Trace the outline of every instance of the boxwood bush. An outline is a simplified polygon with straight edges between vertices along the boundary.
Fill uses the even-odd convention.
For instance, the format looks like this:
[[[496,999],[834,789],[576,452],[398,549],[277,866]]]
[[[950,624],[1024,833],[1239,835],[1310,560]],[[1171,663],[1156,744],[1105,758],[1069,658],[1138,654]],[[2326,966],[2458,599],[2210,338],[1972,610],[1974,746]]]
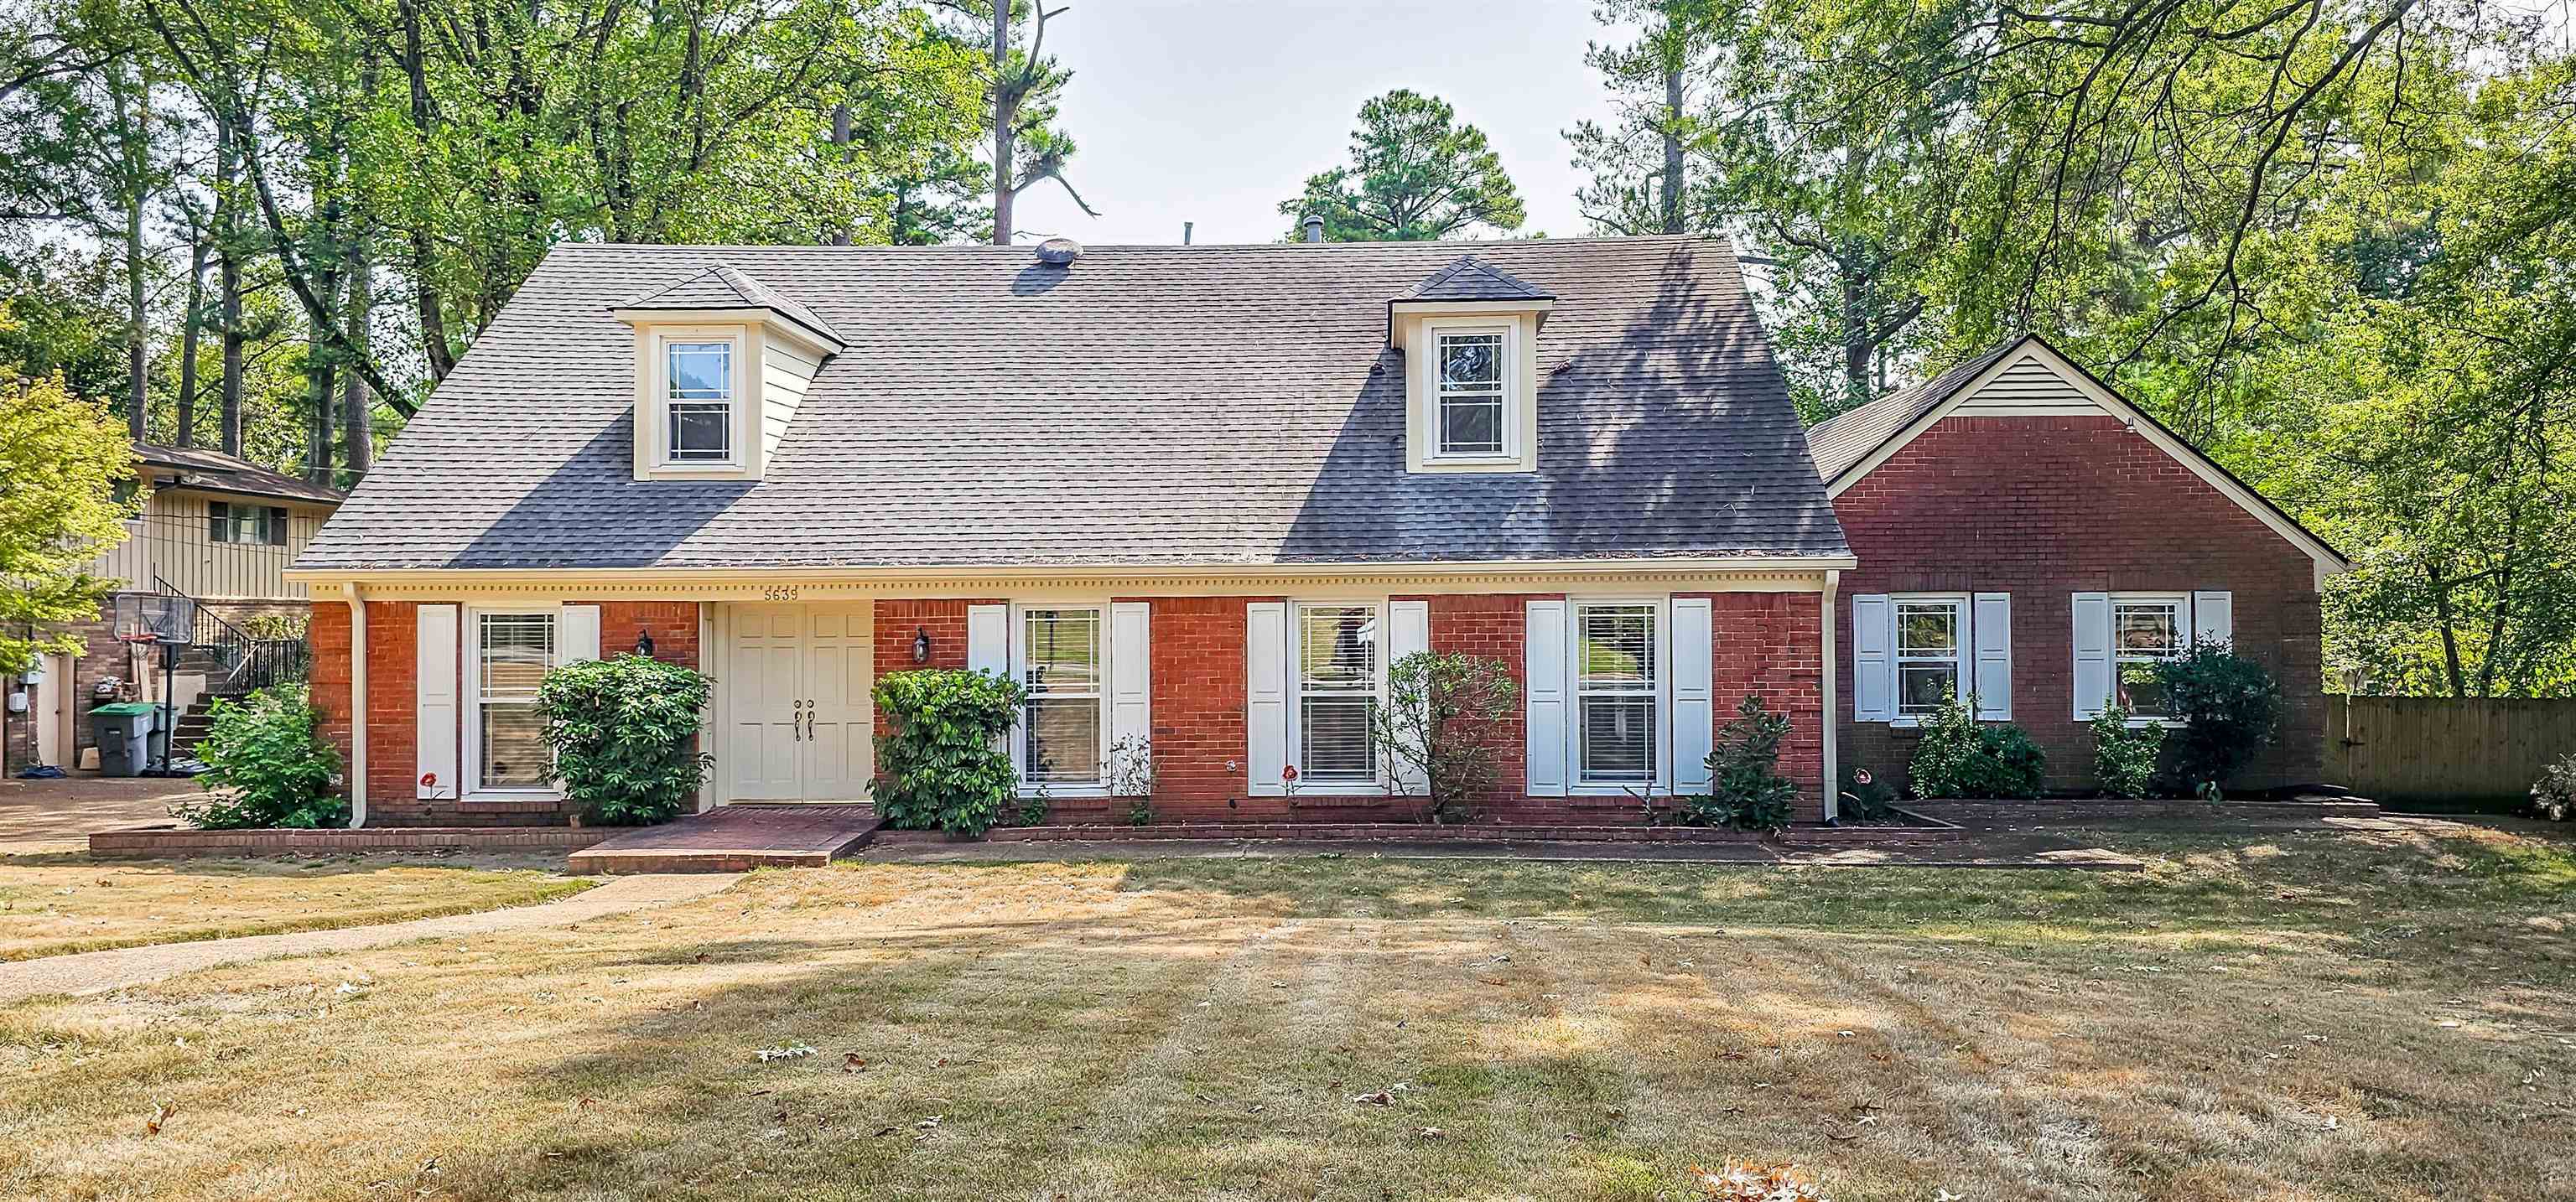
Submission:
[[[211,709],[212,722],[207,736],[193,751],[208,769],[197,779],[213,788],[209,796],[174,802],[170,813],[192,826],[209,829],[346,827],[351,809],[338,790],[341,761],[335,749],[318,734],[316,713],[302,684],[275,686],[254,692],[241,701],[218,700]]]
[[[2040,796],[2046,756],[2022,729],[2009,723],[1980,724],[1975,717],[1975,698],[1944,703],[1924,724],[1923,735],[1909,768],[1911,792],[1917,798],[2029,799]]]
[[[878,779],[870,785],[878,813],[897,829],[937,829],[956,834],[980,834],[997,823],[1013,801],[1017,780],[1005,741],[1026,698],[1025,688],[1006,677],[976,669],[918,669],[887,674],[876,682],[873,694],[878,713],[886,719],[891,731],[876,737]]]
[[[546,738],[555,755],[555,775],[587,821],[608,825],[638,825],[665,822],[693,803],[713,757],[691,751],[690,742],[700,731],[713,680],[692,669],[632,653],[611,658],[566,664],[549,671],[540,686],[537,705],[547,721]]]

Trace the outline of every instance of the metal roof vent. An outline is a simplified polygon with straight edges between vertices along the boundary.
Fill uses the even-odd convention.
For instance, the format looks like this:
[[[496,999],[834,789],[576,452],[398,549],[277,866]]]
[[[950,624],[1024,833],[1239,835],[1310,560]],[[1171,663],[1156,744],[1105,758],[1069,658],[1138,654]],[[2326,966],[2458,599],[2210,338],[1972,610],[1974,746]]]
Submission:
[[[1059,268],[1068,267],[1083,254],[1082,245],[1071,238],[1055,237],[1042,241],[1036,249],[1037,258],[1041,263]]]

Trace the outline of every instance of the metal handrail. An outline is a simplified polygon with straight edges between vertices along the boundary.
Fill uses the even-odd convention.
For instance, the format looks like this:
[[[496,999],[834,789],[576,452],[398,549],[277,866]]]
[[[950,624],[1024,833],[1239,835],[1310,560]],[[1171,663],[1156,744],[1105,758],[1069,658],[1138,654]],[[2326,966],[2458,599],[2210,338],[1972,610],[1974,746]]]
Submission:
[[[309,639],[258,639],[201,604],[191,606],[195,616],[190,643],[204,650],[225,675],[211,690],[220,693],[245,692],[306,678],[310,668]],[[187,595],[156,573],[153,580],[156,590],[166,595],[183,597]]]

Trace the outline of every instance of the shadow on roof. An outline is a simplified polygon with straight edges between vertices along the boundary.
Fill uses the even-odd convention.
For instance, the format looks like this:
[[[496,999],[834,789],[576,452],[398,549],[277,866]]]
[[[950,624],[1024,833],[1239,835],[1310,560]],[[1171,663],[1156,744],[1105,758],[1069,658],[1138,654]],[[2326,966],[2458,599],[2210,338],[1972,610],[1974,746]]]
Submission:
[[[696,532],[731,508],[756,486],[754,481],[690,482],[632,480],[633,417],[631,412],[565,459],[451,559],[451,566],[539,568],[557,566],[650,567]],[[586,526],[575,545],[564,538],[566,524]],[[580,546],[577,558],[562,554],[566,545]]]

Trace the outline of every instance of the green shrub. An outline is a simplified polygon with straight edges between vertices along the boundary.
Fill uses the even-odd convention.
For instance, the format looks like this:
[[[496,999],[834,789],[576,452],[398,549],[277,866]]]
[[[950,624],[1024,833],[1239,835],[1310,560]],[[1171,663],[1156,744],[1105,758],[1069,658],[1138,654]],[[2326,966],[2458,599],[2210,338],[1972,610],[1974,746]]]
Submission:
[[[2541,778],[2530,789],[2529,813],[2551,821],[2565,821],[2576,814],[2576,751],[2544,768]]]
[[[2284,701],[2277,684],[2260,664],[2238,655],[2224,642],[2197,642],[2182,655],[2155,665],[2170,717],[2181,723],[2167,733],[2176,783],[2189,793],[2211,796],[2269,743],[2279,726]]]
[[[2018,727],[2009,723],[1980,724],[1976,719],[1974,697],[1944,703],[1924,724],[1922,737],[1909,768],[1911,792],[1918,798],[2026,799],[2040,796],[2045,766],[2045,753]]]
[[[896,829],[938,829],[959,834],[980,834],[995,824],[1013,800],[1017,779],[1005,741],[1027,696],[1023,687],[1003,676],[978,670],[920,669],[888,674],[878,680],[873,693],[877,710],[889,723],[890,732],[876,737],[878,778],[870,787],[879,814]]]
[[[345,827],[351,810],[336,788],[342,764],[335,749],[318,735],[316,714],[302,684],[261,689],[239,702],[218,700],[210,711],[213,720],[207,736],[193,751],[209,767],[198,779],[214,789],[208,797],[173,803],[170,813],[190,825],[206,829]]]
[[[1863,765],[1845,764],[1840,771],[1840,803],[1838,807],[1838,821],[1863,825],[1901,821],[1904,816],[1896,809],[1897,790]]]
[[[2089,724],[2094,744],[2095,774],[2102,791],[2112,797],[2143,798],[2151,792],[2166,731],[2161,725],[2129,726],[2129,713],[2114,704]]]
[[[1502,660],[1459,653],[1425,652],[1406,654],[1389,666],[1389,703],[1371,710],[1371,737],[1384,752],[1401,793],[1420,788],[1425,798],[1423,821],[1452,822],[1465,820],[1476,799],[1486,795],[1500,779],[1501,722],[1517,712],[1518,684]]]
[[[1748,831],[1777,831],[1791,824],[1796,794],[1795,785],[1776,771],[1780,745],[1791,728],[1788,715],[1769,713],[1759,695],[1748,695],[1739,705],[1736,717],[1717,729],[1706,764],[1711,774],[1711,794],[1682,799],[1678,816],[1683,825],[1716,826]]]
[[[565,664],[549,671],[540,685],[536,705],[546,720],[546,739],[554,754],[554,774],[587,821],[611,826],[662,823],[693,804],[713,757],[690,752],[690,741],[701,729],[713,681],[693,669],[630,653],[606,659]]]

